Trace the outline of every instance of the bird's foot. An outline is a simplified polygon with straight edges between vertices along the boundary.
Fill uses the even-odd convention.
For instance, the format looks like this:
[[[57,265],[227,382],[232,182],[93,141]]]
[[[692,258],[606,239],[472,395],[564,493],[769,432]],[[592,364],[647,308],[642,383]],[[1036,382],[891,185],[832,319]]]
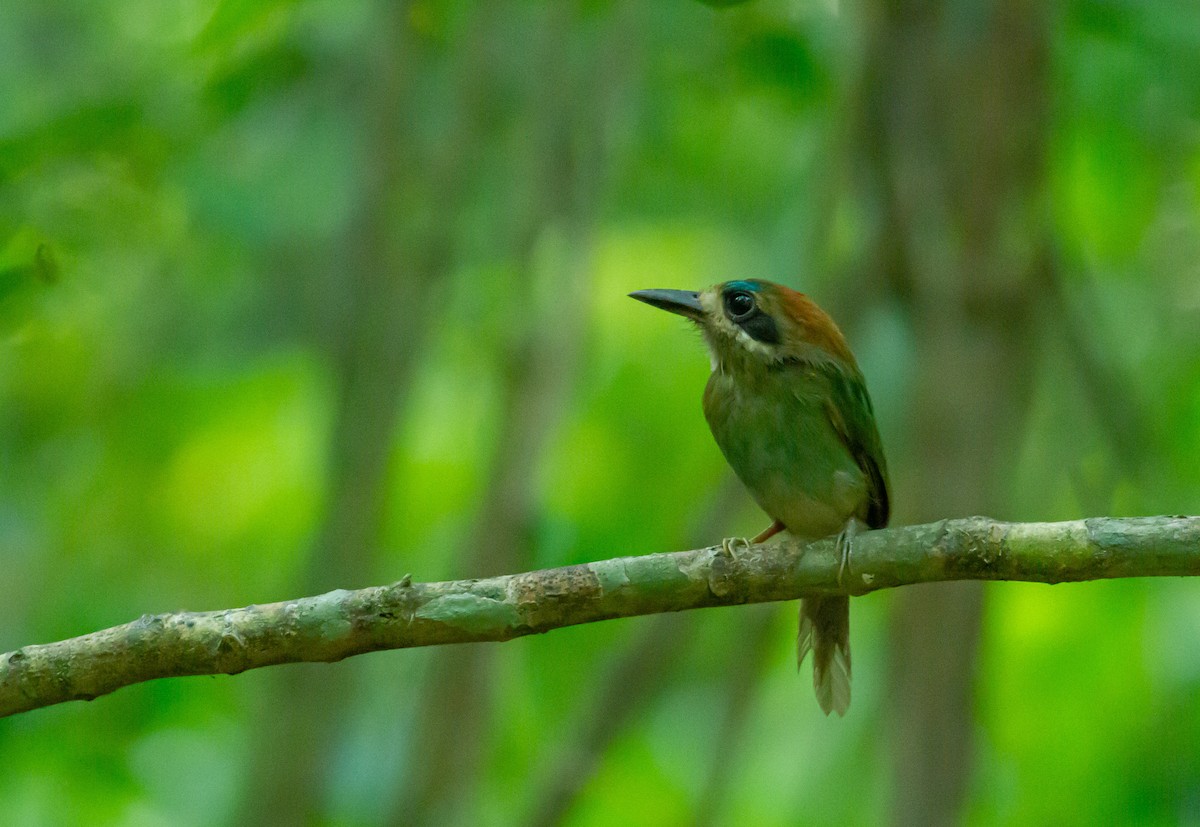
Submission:
[[[720,546],[720,554],[725,557],[731,559],[735,559],[736,555],[736,551],[738,547],[749,548],[751,545],[751,541],[744,537],[730,537],[723,540]]]
[[[755,544],[762,543],[786,529],[780,521],[776,520],[769,526],[751,539],[743,537],[734,537],[724,539],[721,544],[721,555],[732,559],[738,547],[748,548]]]
[[[842,586],[845,573],[849,570],[853,542],[859,530],[859,523],[857,519],[851,518],[837,536],[835,545],[839,558],[839,565],[837,577],[838,587]]]

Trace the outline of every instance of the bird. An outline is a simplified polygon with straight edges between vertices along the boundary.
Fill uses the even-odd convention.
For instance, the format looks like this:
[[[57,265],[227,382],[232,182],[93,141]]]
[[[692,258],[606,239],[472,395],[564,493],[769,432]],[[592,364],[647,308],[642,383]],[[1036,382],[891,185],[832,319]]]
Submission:
[[[862,374],[844,336],[831,317],[805,294],[771,281],[749,279],[723,282],[700,292],[662,289],[641,290],[628,294],[634,299],[687,318],[699,328],[709,352],[712,370],[703,394],[703,412],[718,447],[748,492],[773,523],[753,538],[736,542],[761,543],[784,531],[807,542],[836,535],[842,561],[838,579],[848,563],[854,537],[863,525],[870,529],[883,528],[889,520],[890,498],[886,462],[872,404]],[[812,651],[814,692],[824,713],[844,716],[850,704],[851,660],[849,634],[849,596],[815,595],[801,599],[797,654],[798,669]],[[737,546],[728,539],[723,545],[727,553]]]

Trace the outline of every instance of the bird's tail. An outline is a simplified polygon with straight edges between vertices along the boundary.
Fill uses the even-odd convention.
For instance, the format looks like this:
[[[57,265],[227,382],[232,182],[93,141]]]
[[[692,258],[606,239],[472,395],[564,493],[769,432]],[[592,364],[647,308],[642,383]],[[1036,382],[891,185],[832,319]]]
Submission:
[[[822,709],[827,715],[834,710],[843,717],[850,702],[851,664],[849,641],[849,598],[842,596],[805,597],[801,602],[797,658],[798,666],[802,663],[809,651],[813,652],[813,677],[815,693]]]

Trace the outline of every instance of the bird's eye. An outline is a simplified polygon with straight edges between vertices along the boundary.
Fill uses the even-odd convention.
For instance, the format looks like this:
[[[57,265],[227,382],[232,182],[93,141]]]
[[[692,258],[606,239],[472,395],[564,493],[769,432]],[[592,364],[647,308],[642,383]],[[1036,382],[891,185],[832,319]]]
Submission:
[[[751,314],[755,309],[755,304],[753,296],[749,292],[741,291],[729,293],[725,298],[726,307],[732,319],[735,321],[742,319]]]

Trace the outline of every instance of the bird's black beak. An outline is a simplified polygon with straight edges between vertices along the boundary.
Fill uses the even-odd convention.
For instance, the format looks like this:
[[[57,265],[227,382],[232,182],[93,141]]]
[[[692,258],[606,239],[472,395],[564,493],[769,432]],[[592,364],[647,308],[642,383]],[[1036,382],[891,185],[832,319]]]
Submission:
[[[652,289],[636,291],[628,295],[633,298],[658,308],[684,316],[695,321],[701,321],[704,315],[698,292],[679,290]]]

